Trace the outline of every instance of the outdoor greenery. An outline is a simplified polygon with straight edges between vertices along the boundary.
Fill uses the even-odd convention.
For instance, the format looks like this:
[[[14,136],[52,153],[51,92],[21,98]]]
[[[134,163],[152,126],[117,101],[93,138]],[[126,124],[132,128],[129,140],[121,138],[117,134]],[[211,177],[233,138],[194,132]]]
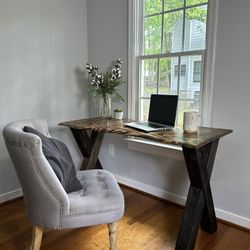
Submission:
[[[184,7],[184,0],[165,0],[165,7],[164,11],[168,11],[171,10],[171,12],[168,12],[162,15],[162,0],[145,0],[145,7],[144,30],[144,54],[146,55],[162,53],[167,52],[172,52],[172,30],[174,25],[179,21],[183,20],[183,12],[182,8]],[[189,7],[186,13],[186,20],[197,20],[202,22],[206,22],[207,8],[202,6],[197,7],[196,4],[206,3],[206,0],[187,0],[187,5]],[[161,35],[162,25],[162,18],[164,18],[164,31]],[[162,38],[161,40],[163,34],[163,44],[161,44]]]
[[[177,51],[172,51],[173,47],[172,40],[172,30],[174,26],[178,21],[182,22],[184,13],[182,9],[178,9],[184,7],[184,0],[165,0],[165,11],[172,11],[162,15],[162,0],[145,0],[145,7],[144,30],[144,55],[150,55],[163,53],[170,52],[180,52],[182,49],[181,43]],[[186,11],[186,22],[192,20],[197,20],[201,22],[205,22],[207,13],[206,7],[190,7],[196,4],[205,3],[208,1],[204,0],[187,0],[187,4],[190,8]],[[171,60],[160,60],[160,76],[168,75],[165,69],[170,69]],[[157,63],[152,63],[149,61],[144,64],[144,70],[150,72],[157,72]],[[164,18],[164,31],[162,35],[162,18]]]

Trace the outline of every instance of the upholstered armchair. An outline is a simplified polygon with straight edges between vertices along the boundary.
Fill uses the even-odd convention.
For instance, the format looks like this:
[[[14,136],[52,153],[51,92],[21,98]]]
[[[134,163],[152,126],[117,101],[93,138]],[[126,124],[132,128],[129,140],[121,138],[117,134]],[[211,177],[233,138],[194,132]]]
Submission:
[[[27,216],[33,225],[33,233],[31,249],[38,249],[40,248],[43,231],[44,228],[53,229],[57,229],[76,228],[100,224],[108,224],[109,229],[110,249],[116,249],[116,240],[118,220],[123,216],[124,210],[124,197],[113,175],[105,170],[93,170],[77,171],[77,176],[82,186],[82,189],[67,194],[62,185],[42,151],[42,143],[40,138],[34,134],[24,132],[23,129],[26,126],[32,127],[44,135],[50,137],[47,124],[44,119],[37,119],[35,120],[26,120],[9,123],[3,130],[4,139],[11,159],[15,168],[23,193]]]

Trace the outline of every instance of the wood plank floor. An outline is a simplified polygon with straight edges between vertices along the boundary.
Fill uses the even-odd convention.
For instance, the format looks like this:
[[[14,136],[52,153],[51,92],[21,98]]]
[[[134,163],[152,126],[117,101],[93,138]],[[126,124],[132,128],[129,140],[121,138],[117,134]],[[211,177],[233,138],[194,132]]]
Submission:
[[[158,200],[129,189],[123,187],[126,203],[126,210],[125,215],[121,221],[119,229],[118,246],[119,250],[169,250],[174,248],[183,209],[170,203]],[[43,237],[41,250],[81,250],[108,249],[108,230],[106,225],[69,230],[46,230]],[[29,249],[31,238],[31,233],[32,227],[26,218],[23,201],[24,200],[20,199],[0,206],[0,250],[18,250]],[[195,249],[210,250],[210,249],[219,250],[250,250],[250,232],[244,231],[219,222],[218,225],[218,231],[212,235],[206,233],[200,230],[198,236]]]

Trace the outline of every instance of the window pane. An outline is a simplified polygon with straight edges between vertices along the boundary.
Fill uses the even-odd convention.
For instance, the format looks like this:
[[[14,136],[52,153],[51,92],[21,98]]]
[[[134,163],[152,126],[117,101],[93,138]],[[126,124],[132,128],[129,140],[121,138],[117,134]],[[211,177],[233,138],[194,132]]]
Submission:
[[[162,0],[145,0],[145,15],[148,15],[157,13],[162,12]]]
[[[141,74],[141,86],[142,96],[145,97],[150,97],[151,94],[156,93],[157,93],[157,84],[158,64],[158,60],[156,59],[149,59],[142,61]]]
[[[199,82],[195,82],[193,81],[194,77],[194,67],[195,63],[198,70],[197,64],[198,65],[197,63],[201,63],[202,59],[203,58],[199,55],[196,56],[189,56],[181,57],[181,65],[186,65],[186,67],[187,71],[185,76],[180,77],[180,84],[179,88],[180,92],[180,96],[178,96],[182,99],[194,99],[194,95],[196,91],[200,92],[200,80]],[[199,71],[200,76],[201,75],[201,71]],[[176,64],[178,63],[177,61]]]
[[[149,120],[148,119],[148,115],[149,109],[150,99],[141,99],[141,103],[140,108],[141,106],[140,115],[140,120],[145,121]]]
[[[170,94],[178,94],[178,90],[179,76],[180,73],[179,68],[179,59],[178,57],[174,57],[174,58],[168,60],[171,60],[171,79],[170,90]]]
[[[184,64],[182,65],[181,66],[181,76],[185,76],[186,74],[186,65]]]
[[[197,4],[207,3],[209,1],[205,0],[186,0],[186,5],[189,6]]]
[[[201,61],[194,61],[193,68],[193,82],[200,82],[201,78]]]
[[[175,66],[174,71],[174,76],[178,76],[179,74],[179,65],[175,65],[174,68]]]
[[[176,126],[181,127],[183,126],[183,113],[186,111],[198,111],[199,109],[199,104],[195,103],[194,101],[184,100],[179,100],[178,103],[178,113],[176,121]]]
[[[182,50],[183,22],[183,11],[175,11],[177,12],[166,13],[164,16],[164,38],[163,36],[164,44],[164,52],[178,52]]]
[[[181,65],[186,65],[186,67],[187,71],[185,76],[180,77],[179,94],[178,118],[178,125],[182,126],[183,114],[183,112],[192,110],[200,111],[200,85],[201,87],[200,81],[198,82],[194,82],[193,79],[194,67],[199,67],[197,66],[200,62],[201,65],[202,57],[199,55],[195,56],[191,56],[181,57]],[[201,71],[200,74],[201,76]]]
[[[162,15],[155,15],[157,16],[148,17],[144,19],[144,54],[146,55],[153,54],[157,54],[161,52],[161,40],[162,20]]]
[[[161,59],[160,60],[160,69],[159,71],[160,75],[159,80],[159,94],[177,94],[177,80],[172,85],[172,79],[175,79],[176,76],[178,77],[176,79],[178,79],[179,70],[178,69],[178,65],[174,65],[176,66],[172,69],[173,61],[174,60],[178,62],[178,58],[163,58]]]
[[[191,50],[196,50],[205,49],[206,26],[207,16],[207,6],[200,6],[202,7],[197,7],[188,9],[186,13],[185,32],[184,50],[188,51]]]
[[[164,7],[165,11],[176,9],[184,7],[184,0],[165,0],[164,3]]]

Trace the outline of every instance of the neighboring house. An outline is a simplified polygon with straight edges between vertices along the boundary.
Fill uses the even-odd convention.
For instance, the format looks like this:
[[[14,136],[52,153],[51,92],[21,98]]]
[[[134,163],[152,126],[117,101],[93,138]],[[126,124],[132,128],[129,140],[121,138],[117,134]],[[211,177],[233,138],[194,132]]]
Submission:
[[[180,79],[180,83],[179,88],[180,97],[186,99],[192,99],[197,97],[199,98],[200,87],[201,71],[201,56],[187,56],[185,57],[181,57]],[[204,23],[200,21],[196,20],[186,20],[185,25],[185,34],[184,51],[190,51],[195,50],[204,49],[205,40],[205,33],[206,27]],[[183,26],[183,20],[181,17],[172,28],[172,52],[177,52],[181,51]],[[171,77],[170,88],[171,92],[175,92],[178,88],[178,81],[179,67],[178,56],[172,60],[171,69]]]

